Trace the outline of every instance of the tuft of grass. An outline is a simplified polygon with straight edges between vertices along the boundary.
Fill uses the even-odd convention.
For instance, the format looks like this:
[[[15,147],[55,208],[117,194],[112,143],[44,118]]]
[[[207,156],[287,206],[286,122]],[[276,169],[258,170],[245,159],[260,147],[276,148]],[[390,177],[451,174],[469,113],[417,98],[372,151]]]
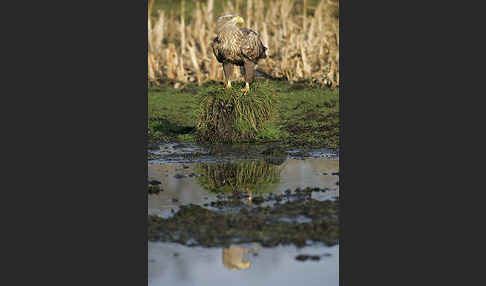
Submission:
[[[202,92],[200,105],[199,120],[197,124],[198,135],[200,140],[213,143],[218,142],[232,143],[248,141],[256,137],[259,132],[264,129],[266,123],[275,116],[278,102],[278,97],[276,93],[265,84],[261,82],[255,82],[251,88],[250,93],[244,94],[240,89],[243,85],[237,84],[232,89],[226,90],[219,88],[211,87]]]

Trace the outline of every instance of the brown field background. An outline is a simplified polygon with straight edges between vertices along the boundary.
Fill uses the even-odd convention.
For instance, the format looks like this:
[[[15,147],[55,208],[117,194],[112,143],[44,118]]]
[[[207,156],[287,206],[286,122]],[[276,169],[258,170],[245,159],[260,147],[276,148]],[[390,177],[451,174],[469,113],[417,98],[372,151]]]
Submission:
[[[324,86],[338,87],[339,83],[339,9],[337,1],[321,0],[314,5],[309,4],[306,0],[301,1],[291,0],[270,0],[266,1],[248,0],[234,0],[222,2],[222,14],[234,14],[242,16],[245,20],[244,26],[256,31],[267,48],[267,58],[260,61],[257,70],[275,78],[287,78],[290,82],[305,81]],[[214,7],[214,0],[198,1],[180,0],[179,17],[173,11],[153,10],[153,0],[149,0],[148,23],[148,78],[150,83],[157,84],[165,81],[171,83],[177,88],[187,83],[194,82],[199,85],[207,81],[224,81],[222,66],[213,55],[210,44],[216,35],[215,31],[216,15]],[[191,5],[190,22],[184,17],[189,1]],[[235,80],[244,80],[237,68],[234,75]]]

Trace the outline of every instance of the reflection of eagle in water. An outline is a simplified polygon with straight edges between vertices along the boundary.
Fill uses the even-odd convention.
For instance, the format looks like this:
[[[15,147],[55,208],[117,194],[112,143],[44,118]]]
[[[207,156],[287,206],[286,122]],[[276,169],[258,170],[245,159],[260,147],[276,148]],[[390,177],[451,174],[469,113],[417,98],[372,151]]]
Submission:
[[[212,47],[214,54],[219,62],[223,64],[223,68],[226,80],[226,88],[231,88],[231,78],[233,70],[233,65],[237,65],[244,68],[244,76],[246,84],[242,91],[246,93],[249,91],[249,85],[254,79],[255,67],[259,59],[266,58],[265,52],[267,48],[263,46],[258,34],[254,31],[246,28],[240,28],[236,25],[244,22],[242,17],[234,15],[225,15],[218,18],[216,26],[217,37],[213,40]]]
[[[224,248],[223,251],[223,263],[228,269],[233,270],[239,270],[246,269],[250,267],[251,263],[249,260],[245,261],[244,260],[244,256],[249,253],[250,250],[246,248],[233,245],[231,245],[230,248]]]

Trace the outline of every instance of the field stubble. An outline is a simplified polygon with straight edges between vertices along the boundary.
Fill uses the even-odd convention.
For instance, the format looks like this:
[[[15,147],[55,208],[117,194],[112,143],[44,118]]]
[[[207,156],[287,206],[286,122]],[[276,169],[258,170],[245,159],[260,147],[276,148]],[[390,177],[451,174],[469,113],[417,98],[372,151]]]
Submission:
[[[223,81],[223,69],[214,57],[210,44],[215,36],[216,10],[222,10],[222,14],[238,14],[245,18],[245,26],[258,32],[267,50],[268,57],[259,63],[258,70],[270,78],[286,79],[291,82],[302,81],[335,87],[339,86],[339,9],[338,2],[329,0],[320,0],[316,6],[310,5],[308,0],[298,1],[294,0],[242,1],[220,1],[208,0],[204,3],[181,0],[180,7],[174,5],[167,11],[161,10],[153,11],[153,1],[149,2],[148,33],[148,81],[155,85],[165,81],[178,88],[192,82],[201,85],[206,81]],[[221,2],[222,6],[215,10],[215,2]],[[236,71],[237,81],[242,79],[241,73]],[[174,7],[178,8],[178,17],[174,11]]]

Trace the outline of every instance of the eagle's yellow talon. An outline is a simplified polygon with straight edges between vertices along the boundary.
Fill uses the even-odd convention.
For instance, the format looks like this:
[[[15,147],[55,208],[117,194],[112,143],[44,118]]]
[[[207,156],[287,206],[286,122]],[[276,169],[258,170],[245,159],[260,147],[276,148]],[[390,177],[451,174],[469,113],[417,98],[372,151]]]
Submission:
[[[232,81],[228,81],[225,86],[224,88],[225,90],[232,89],[231,82]]]
[[[240,90],[245,94],[249,92],[250,91],[249,84],[250,83],[246,83],[245,87]]]

